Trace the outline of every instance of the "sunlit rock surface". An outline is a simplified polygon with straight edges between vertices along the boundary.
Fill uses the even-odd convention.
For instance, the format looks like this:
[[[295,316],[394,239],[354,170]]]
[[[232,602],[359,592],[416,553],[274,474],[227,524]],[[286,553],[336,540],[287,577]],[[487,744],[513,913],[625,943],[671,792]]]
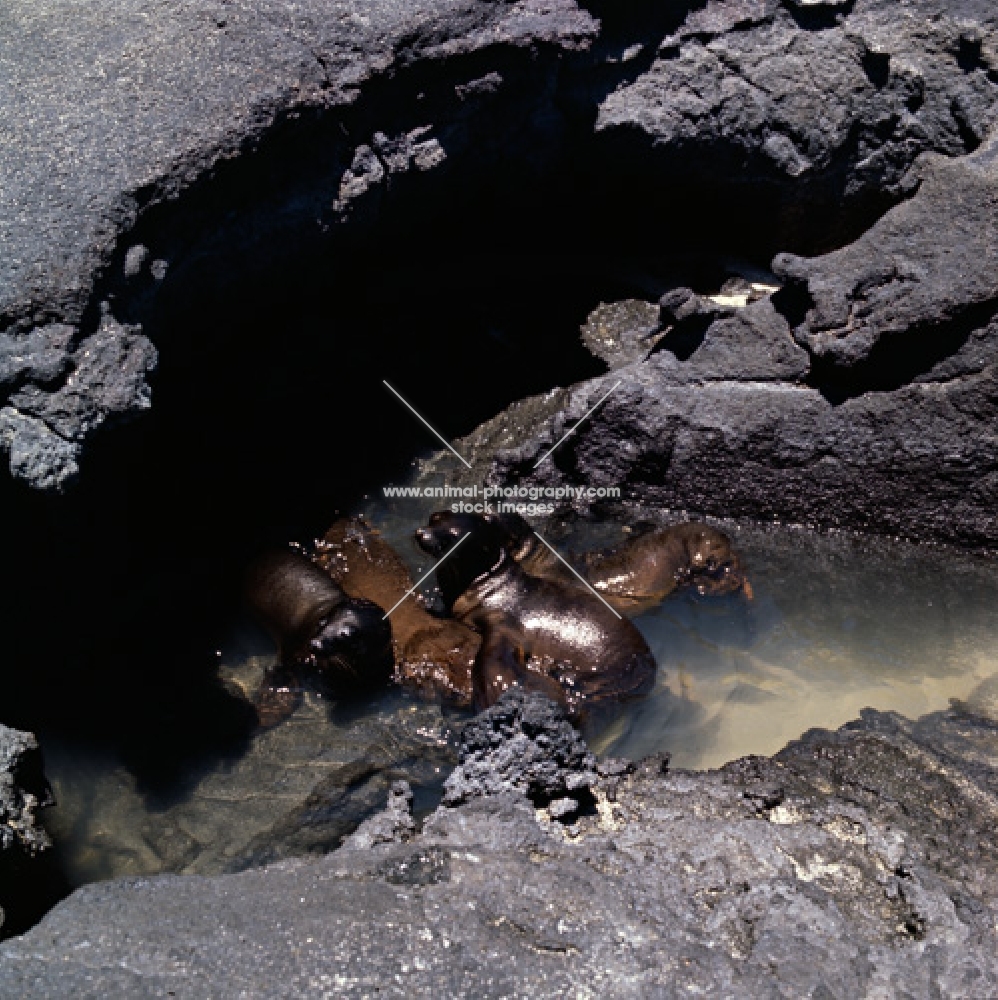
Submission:
[[[837,732],[814,730],[773,758],[745,758],[714,772],[670,771],[662,756],[634,765],[606,761],[575,811],[536,803],[515,786],[528,787],[539,760],[526,754],[522,782],[510,772],[509,746],[529,730],[534,747],[551,744],[550,774],[583,774],[564,766],[558,712],[536,697],[513,696],[474,723],[481,734],[470,740],[456,779],[467,784],[492,754],[506,774],[505,788],[437,809],[414,839],[402,823],[400,842],[345,848],[317,861],[290,861],[238,875],[121,880],[84,887],[54,910],[36,929],[0,948],[0,987],[6,995],[32,997],[158,996],[264,997],[277,995],[536,996],[735,995],[756,997],[981,996],[998,975],[995,918],[998,901],[998,847],[994,835],[998,732],[991,721],[960,711],[936,713],[914,722],[873,711]]]

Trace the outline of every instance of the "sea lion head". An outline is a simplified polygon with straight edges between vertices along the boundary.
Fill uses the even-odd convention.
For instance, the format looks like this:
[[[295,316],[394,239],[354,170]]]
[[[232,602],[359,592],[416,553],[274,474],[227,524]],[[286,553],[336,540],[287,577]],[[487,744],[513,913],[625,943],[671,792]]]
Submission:
[[[443,511],[432,514],[427,525],[415,532],[416,542],[424,552],[438,560],[446,559],[436,570],[437,580],[448,608],[477,579],[497,571],[509,563],[504,530],[492,520],[479,515]]]
[[[391,627],[381,608],[372,602],[360,599],[347,599],[329,612],[321,621],[308,643],[308,661],[339,694],[355,693],[381,687],[390,679],[394,665]]]
[[[702,595],[721,595],[736,592],[746,585],[745,574],[740,560],[727,535],[708,525],[690,524],[684,542],[688,561],[681,571],[686,577],[685,582],[689,583]]]

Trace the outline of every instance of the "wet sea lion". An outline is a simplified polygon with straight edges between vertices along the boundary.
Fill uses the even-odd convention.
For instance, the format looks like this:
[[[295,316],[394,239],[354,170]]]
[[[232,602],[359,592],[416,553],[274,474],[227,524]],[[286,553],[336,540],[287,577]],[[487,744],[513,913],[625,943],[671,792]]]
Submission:
[[[746,578],[740,560],[727,535],[715,528],[702,523],[686,523],[648,531],[631,538],[609,553],[590,553],[585,558],[584,574],[594,588],[619,610],[636,614],[656,604],[679,587],[691,587],[702,595],[725,595],[742,589],[747,597],[752,598],[751,586]]]
[[[703,595],[722,595],[742,589],[751,599],[752,593],[738,556],[726,534],[706,524],[691,522],[646,531],[632,537],[608,553],[587,553],[576,568],[597,592],[616,610],[634,615],[652,607],[678,588],[691,586]],[[580,582],[536,535],[526,520],[515,514],[484,515],[494,520],[503,533],[504,543],[510,554],[528,573],[567,585],[579,586]]]
[[[646,693],[653,685],[656,663],[642,636],[628,620],[619,618],[590,592],[529,574],[508,553],[509,538],[494,518],[438,512],[415,535],[421,548],[436,559],[450,555],[437,569],[437,580],[452,614],[482,633],[482,645],[473,668],[474,708],[479,711],[495,702],[505,689],[516,684],[542,692],[563,705],[574,720],[582,721],[601,703],[614,702]]]
[[[278,641],[282,667],[292,673],[269,678],[269,694],[265,689],[258,711],[264,724],[269,724],[285,713],[294,694],[294,672],[303,669],[312,670],[337,697],[364,693],[386,684],[392,676],[393,662],[390,627],[381,608],[373,602],[350,597],[329,575],[300,552],[288,549],[268,553],[254,562],[246,576],[245,591],[249,606]]]
[[[457,620],[437,618],[424,609],[416,593],[402,600],[414,584],[403,560],[378,532],[360,518],[344,518],[336,522],[316,545],[316,561],[349,596],[369,600],[388,610],[395,608],[390,617],[395,660],[395,681],[423,697],[442,700],[459,707],[470,707],[472,702],[472,668],[480,646],[480,636],[472,629]]]

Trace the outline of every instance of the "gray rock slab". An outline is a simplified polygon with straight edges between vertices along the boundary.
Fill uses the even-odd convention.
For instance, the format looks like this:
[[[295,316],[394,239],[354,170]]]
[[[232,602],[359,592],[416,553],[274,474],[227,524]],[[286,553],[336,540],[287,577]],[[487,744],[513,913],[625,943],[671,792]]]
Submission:
[[[911,722],[893,714],[871,712],[837,732],[813,731],[772,759],[746,758],[715,772],[669,772],[660,758],[636,767],[602,766],[593,806],[580,817],[539,806],[511,788],[438,809],[413,839],[346,847],[318,861],[285,862],[237,875],[122,880],[84,887],[50,913],[36,929],[0,947],[0,990],[22,997],[71,997],[540,996],[719,996],[848,998],[862,995],[982,997],[998,975],[995,922],[998,891],[995,787],[980,768],[981,755],[998,752],[997,731],[989,721],[956,709]],[[492,753],[502,758],[521,725],[510,717],[533,713],[527,728],[558,745],[558,715],[522,702],[496,706],[506,720],[490,727]],[[477,736],[468,747],[479,768],[487,754]]]
[[[998,525],[993,500],[998,483],[994,444],[997,399],[998,211],[994,140],[973,154],[953,160],[923,160],[919,192],[887,213],[858,242],[814,260],[780,255],[773,266],[789,284],[782,290],[710,325],[700,346],[683,362],[664,347],[648,358],[571,389],[562,409],[526,431],[516,445],[496,450],[492,475],[500,482],[620,484],[634,499],[677,510],[856,529],[992,549],[998,547]],[[535,462],[619,380],[622,385],[537,471]]]

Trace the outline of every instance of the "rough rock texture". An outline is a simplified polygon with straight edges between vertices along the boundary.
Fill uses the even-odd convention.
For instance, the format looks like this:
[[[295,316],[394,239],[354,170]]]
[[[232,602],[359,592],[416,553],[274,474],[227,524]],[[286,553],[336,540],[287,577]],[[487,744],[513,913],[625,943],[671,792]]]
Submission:
[[[16,847],[32,854],[51,846],[51,842],[39,822],[38,810],[51,803],[51,796],[44,774],[39,746],[33,735],[0,725],[0,853]]]
[[[12,884],[24,878],[26,865],[38,854],[51,848],[52,842],[41,824],[39,811],[52,803],[52,796],[44,774],[41,753],[37,740],[33,735],[0,725],[0,928],[5,920],[5,907],[9,907]]]
[[[778,268],[798,292],[784,304],[795,342],[807,349],[805,383],[830,400],[905,388],[972,339],[983,357],[994,290],[994,211],[987,153],[970,160],[998,121],[996,15],[984,0],[859,0],[842,4],[793,0],[711,0],[646,10],[631,4],[474,0],[278,5],[268,3],[155,5],[124,0],[94,12],[66,2],[8,4],[0,22],[4,102],[0,173],[0,392],[12,397],[0,413],[0,441],[17,476],[43,489],[59,488],[77,475],[85,443],[99,424],[146,408],[155,353],[128,319],[150,306],[164,280],[192,280],[217,264],[219,248],[238,246],[263,274],[283,246],[310,247],[397,210],[408,177],[439,178],[418,197],[446,197],[457,163],[471,173],[507,154],[539,171],[578,164],[601,180],[590,189],[612,199],[672,190],[679,199],[722,197],[767,206],[747,244],[779,250],[815,242],[830,248],[861,235],[878,213],[919,191],[909,209],[830,260],[779,257]],[[842,506],[853,485],[835,463],[837,449],[849,449],[855,468],[876,466],[902,483],[905,502],[924,496],[921,471],[883,470],[895,437],[852,430],[865,415],[813,416],[814,394],[780,398],[803,410],[794,440],[808,440],[808,455],[788,457],[766,439],[783,430],[776,417],[757,422],[738,467],[737,510],[900,531],[897,512],[873,517],[867,498]],[[919,504],[908,534],[931,535],[942,492],[964,494],[963,472],[981,484],[946,536],[968,544],[993,544],[994,524],[979,524],[987,474],[978,426],[960,423],[965,402],[930,400],[919,452],[958,468]],[[720,432],[737,415],[773,410],[773,387],[751,389],[751,333],[728,327],[722,337],[731,363],[710,377],[739,382],[720,407]],[[666,431],[661,448],[639,449],[633,479],[665,478],[662,496],[682,495],[683,505],[721,506],[716,483],[687,483],[680,468],[666,476],[673,436]],[[643,408],[671,382],[696,386],[708,373],[695,365],[686,374],[656,373],[630,399]],[[917,392],[868,403],[879,424],[924,403]],[[803,507],[800,484],[827,455],[843,486],[833,497],[817,468],[817,486]],[[699,445],[708,432],[697,414],[665,402],[673,423]],[[972,380],[961,360],[955,376],[987,420],[989,381]],[[685,234],[700,247],[730,242],[723,216]],[[125,367],[121,379],[87,360],[85,344]],[[564,57],[571,71],[530,73],[525,67]],[[215,175],[232,177],[224,206],[209,188]],[[231,165],[256,156],[260,174],[225,174]],[[781,352],[790,353],[778,324],[765,319]],[[922,154],[948,157],[952,163],[920,163]],[[528,56],[510,70],[511,52]]]
[[[595,780],[595,761],[585,742],[553,704],[545,699],[526,695],[515,689],[491,709],[472,720],[463,730],[461,741],[461,765],[445,780],[443,801],[450,806],[475,798],[516,791],[538,805],[569,799],[585,801]]]
[[[771,295],[748,294],[742,307],[717,284],[677,285],[662,296],[656,323],[653,303],[623,301],[596,309],[582,331],[583,341],[613,369],[606,377],[520,402],[459,443],[477,469],[467,476],[446,457],[425,467],[464,483],[492,458],[495,482],[622,486],[629,499],[675,510],[862,530],[990,550],[998,548],[995,369],[998,297],[998,19],[984,3],[796,3],[771,0],[711,0],[655,41],[653,58],[630,55],[634,73],[599,102],[592,153],[613,192],[630,184],[646,195],[656,183],[684,198],[693,191],[766,204],[757,243],[777,247],[811,227],[822,234],[824,256],[777,253],[770,266],[783,287]],[[534,464],[619,381],[621,386],[537,470]],[[692,227],[688,239],[702,247],[704,234]],[[626,178],[609,172],[627,162]],[[732,236],[718,228],[718,244]]]
[[[618,89],[602,106],[597,128],[604,131],[629,130],[649,138],[661,153],[684,158],[690,168],[755,172],[812,184],[836,174],[844,178],[843,195],[848,199],[911,190],[905,173],[920,153],[931,150],[955,157],[974,150],[998,119],[993,65],[995,54],[995,14],[985,3],[919,0],[899,6],[891,0],[864,0],[840,4],[804,4],[774,0],[712,0],[692,12],[678,31],[661,40],[657,61],[630,86]]]
[[[0,990],[6,995],[29,997],[163,996],[191,997],[352,996],[719,996],[849,998],[858,996],[979,998],[988,995],[997,974],[998,854],[994,773],[998,734],[993,721],[954,710],[912,721],[872,711],[838,732],[813,731],[773,759],[745,758],[713,773],[668,772],[659,758],[637,767],[604,763],[591,808],[568,826],[512,788],[437,809],[418,836],[406,842],[340,850],[319,861],[281,863],[262,870],[212,878],[167,877],[96,884],[77,892],[30,933],[0,948]],[[553,766],[562,738],[558,714],[535,697],[506,700],[476,723],[467,758],[502,760],[527,728],[550,740]]]
[[[169,253],[184,257],[184,193],[274,134],[355,103],[363,86],[419,62],[465,61],[477,51],[578,48],[592,37],[596,23],[570,1],[505,3],[497,0],[365,0],[359,3],[198,2],[165,4],[122,0],[93,9],[60,0],[40,4],[17,0],[0,12],[0,91],[3,95],[0,162],[0,393],[16,394],[0,412],[0,439],[15,475],[42,489],[60,488],[76,475],[84,442],[107,417],[131,415],[150,405],[145,377],[155,364],[155,349],[139,332],[121,326],[123,302],[150,296],[170,271]],[[394,175],[434,170],[448,155],[425,121],[413,131],[357,143],[342,132],[338,149],[321,139],[324,174],[315,179],[311,160],[283,165],[294,191],[283,191],[273,170],[258,197],[287,200],[272,211],[269,227],[250,224],[245,205],[226,209],[237,233],[216,234],[216,240],[275,242],[274,226],[301,243],[317,238]],[[131,234],[156,209],[169,216],[166,257]],[[466,110],[491,89],[485,73],[468,80],[458,102]]]
[[[368,849],[382,843],[394,843],[410,839],[416,831],[416,825],[412,815],[413,803],[413,794],[409,783],[403,780],[393,782],[389,789],[387,805],[384,810],[364,820],[352,834],[344,841],[343,846],[352,849]]]
[[[854,244],[813,261],[781,254],[773,267],[789,284],[781,291],[711,325],[684,362],[668,349],[574,389],[566,405],[517,446],[498,453],[495,474],[500,480],[518,479],[620,379],[620,389],[532,476],[546,483],[622,483],[634,498],[675,509],[856,528],[985,548],[998,548],[998,522],[993,501],[998,484],[994,431],[998,417],[998,369],[996,365],[998,289],[998,142],[963,158],[921,160],[919,193],[890,211]]]

